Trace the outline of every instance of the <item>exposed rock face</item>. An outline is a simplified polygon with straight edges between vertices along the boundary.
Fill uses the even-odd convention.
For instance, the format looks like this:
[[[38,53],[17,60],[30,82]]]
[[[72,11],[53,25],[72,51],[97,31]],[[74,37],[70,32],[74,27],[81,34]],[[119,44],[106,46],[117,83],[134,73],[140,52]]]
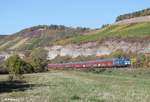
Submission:
[[[73,58],[80,56],[92,56],[90,55],[97,56],[108,55],[113,52],[119,49],[121,49],[125,52],[131,52],[146,53],[150,53],[150,42],[146,43],[136,42],[117,41],[118,40],[110,40],[108,41],[104,41],[103,43],[99,44],[95,42],[91,42],[79,45],[71,44],[63,46],[58,45],[56,46],[52,46],[48,48],[49,52],[48,55],[48,59],[53,59],[57,56],[71,56]]]

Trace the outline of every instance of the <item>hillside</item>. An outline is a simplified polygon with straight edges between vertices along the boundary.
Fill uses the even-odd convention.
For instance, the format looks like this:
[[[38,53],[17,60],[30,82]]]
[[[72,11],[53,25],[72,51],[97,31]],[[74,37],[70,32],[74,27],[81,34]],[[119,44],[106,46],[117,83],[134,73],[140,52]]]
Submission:
[[[0,37],[1,38],[0,43],[0,49],[3,50],[32,50],[33,48],[42,46],[42,47],[46,46],[50,46],[54,42],[61,39],[75,36],[84,34],[85,33],[89,32],[89,29],[87,28],[80,28],[82,27],[75,28],[67,27],[60,25],[49,25],[51,26],[45,25],[38,25],[40,26],[36,26],[25,29],[18,32],[12,35],[6,37],[2,39],[2,37]]]
[[[142,40],[146,38],[148,41],[150,38],[150,23],[135,23],[133,24],[114,25],[111,25],[107,27],[97,30],[94,32],[90,33],[87,35],[81,35],[69,38],[66,38],[56,42],[58,44],[64,44],[73,43],[77,44],[89,42],[94,42],[96,41],[101,42],[102,40],[106,40],[112,38],[117,38],[115,39],[120,38],[129,40],[127,39],[131,38],[133,40]]]
[[[0,35],[0,43],[1,45],[1,41],[7,37],[7,35]]]
[[[0,36],[0,51],[29,51],[37,47],[43,47],[48,49],[50,54],[49,55],[50,58],[54,58],[58,55],[67,56],[65,55],[77,56],[86,55],[84,56],[93,55],[97,55],[105,54],[109,54],[119,49],[121,49],[124,51],[131,52],[129,51],[135,52],[139,52],[150,53],[150,22],[147,21],[150,20],[150,16],[144,16],[149,14],[149,9],[145,9],[147,10],[139,11],[137,14],[141,13],[140,14],[140,16],[135,14],[137,13],[127,14],[130,15],[135,15],[130,18],[126,15],[123,16],[124,19],[120,18],[116,18],[119,19],[116,23],[108,26],[97,29],[93,29],[78,27],[76,28],[68,27],[61,25],[40,25],[24,29],[14,34],[7,36]],[[138,22],[139,17],[146,21],[142,21]],[[141,16],[142,14],[144,17],[143,19]],[[130,23],[127,23],[129,19]],[[124,22],[126,23],[121,23]]]
[[[40,27],[39,28],[34,27],[26,29],[16,33],[16,34],[8,36],[4,38],[2,35],[0,38],[2,39],[0,42],[1,43],[0,48],[3,49],[7,48],[8,49],[32,49],[33,47],[42,46],[48,46],[54,44],[59,44],[61,45],[73,43],[77,44],[89,42],[94,41],[100,41],[104,39],[112,38],[116,37],[127,38],[139,38],[141,39],[146,37],[150,37],[150,23],[138,23],[134,24],[129,24],[117,25],[113,25],[97,30],[91,31],[83,29],[75,29],[71,28],[65,29],[61,29],[57,30]],[[90,33],[87,33],[88,32]]]
[[[138,17],[127,19],[122,20],[114,23],[113,25],[118,25],[127,24],[140,23],[145,23],[143,22],[147,23],[145,22],[150,22],[150,16],[141,16],[143,17]]]
[[[64,28],[58,27],[57,29],[52,27],[46,26],[37,26],[25,29],[10,36],[5,37],[4,39],[0,40],[0,47],[1,51],[11,51],[15,50],[21,51],[32,50],[33,48],[40,47],[47,47],[49,51],[49,59],[53,59],[57,56],[69,56],[73,57],[82,56],[89,56],[94,55],[99,56],[112,53],[113,52],[119,49],[122,49],[123,51],[130,52],[130,51],[134,52],[145,53],[149,53],[150,41],[150,23],[145,23],[124,24],[118,25],[111,25],[97,30],[93,30],[82,28]]]
[[[150,8],[148,8],[143,10],[142,10],[130,13],[121,15],[116,18],[116,20],[117,22],[122,20],[129,19],[137,17],[149,16],[150,14]]]
[[[93,31],[83,35],[80,35],[73,37],[62,39],[58,41],[54,42],[53,46],[49,46],[49,51],[48,58],[51,59],[57,58],[57,56],[69,56],[73,58],[79,57],[82,56],[86,57],[90,56],[97,57],[108,55],[112,53],[118,51],[116,50],[121,50],[127,53],[138,53],[149,54],[150,52],[150,23],[136,23],[132,24],[114,25],[113,25],[97,30]]]
[[[0,35],[0,39],[2,39],[6,37],[8,35]]]

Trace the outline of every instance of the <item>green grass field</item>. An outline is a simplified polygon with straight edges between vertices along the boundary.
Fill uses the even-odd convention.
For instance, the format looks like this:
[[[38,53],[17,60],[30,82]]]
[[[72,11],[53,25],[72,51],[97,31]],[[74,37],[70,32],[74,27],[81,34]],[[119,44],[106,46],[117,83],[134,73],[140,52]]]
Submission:
[[[29,74],[24,75],[24,77],[23,81],[17,81],[11,82],[7,81],[7,75],[0,75],[0,102],[11,102],[9,101],[18,102],[149,102],[150,98],[150,70],[148,69],[110,69],[98,73],[79,71],[53,71],[45,73]]]

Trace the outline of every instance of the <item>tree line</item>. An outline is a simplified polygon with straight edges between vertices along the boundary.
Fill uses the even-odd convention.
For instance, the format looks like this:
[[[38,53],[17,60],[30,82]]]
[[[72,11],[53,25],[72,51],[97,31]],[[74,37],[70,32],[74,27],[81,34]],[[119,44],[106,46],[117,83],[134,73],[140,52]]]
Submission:
[[[145,9],[140,11],[137,11],[135,12],[122,15],[121,15],[116,18],[116,22],[119,21],[126,19],[128,19],[136,17],[146,16],[150,15],[150,8]]]
[[[53,24],[49,25],[39,25],[28,28],[24,29],[19,32],[15,33],[18,34],[23,33],[31,31],[33,31],[41,29],[48,30],[72,30],[83,31],[90,30],[90,28],[84,27],[76,27],[76,28],[64,26],[65,25],[58,25]]]

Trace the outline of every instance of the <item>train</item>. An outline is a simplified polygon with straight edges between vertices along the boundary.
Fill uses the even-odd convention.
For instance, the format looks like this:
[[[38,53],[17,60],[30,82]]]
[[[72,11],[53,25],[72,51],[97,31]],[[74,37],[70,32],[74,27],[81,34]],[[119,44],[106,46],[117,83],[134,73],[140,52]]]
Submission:
[[[92,60],[88,61],[74,62],[64,63],[48,64],[48,69],[62,69],[67,68],[67,69],[71,68],[69,69],[73,68],[77,69],[86,68],[107,68],[122,67],[129,67],[131,64],[131,62],[129,58],[114,58],[110,59],[104,59]]]

